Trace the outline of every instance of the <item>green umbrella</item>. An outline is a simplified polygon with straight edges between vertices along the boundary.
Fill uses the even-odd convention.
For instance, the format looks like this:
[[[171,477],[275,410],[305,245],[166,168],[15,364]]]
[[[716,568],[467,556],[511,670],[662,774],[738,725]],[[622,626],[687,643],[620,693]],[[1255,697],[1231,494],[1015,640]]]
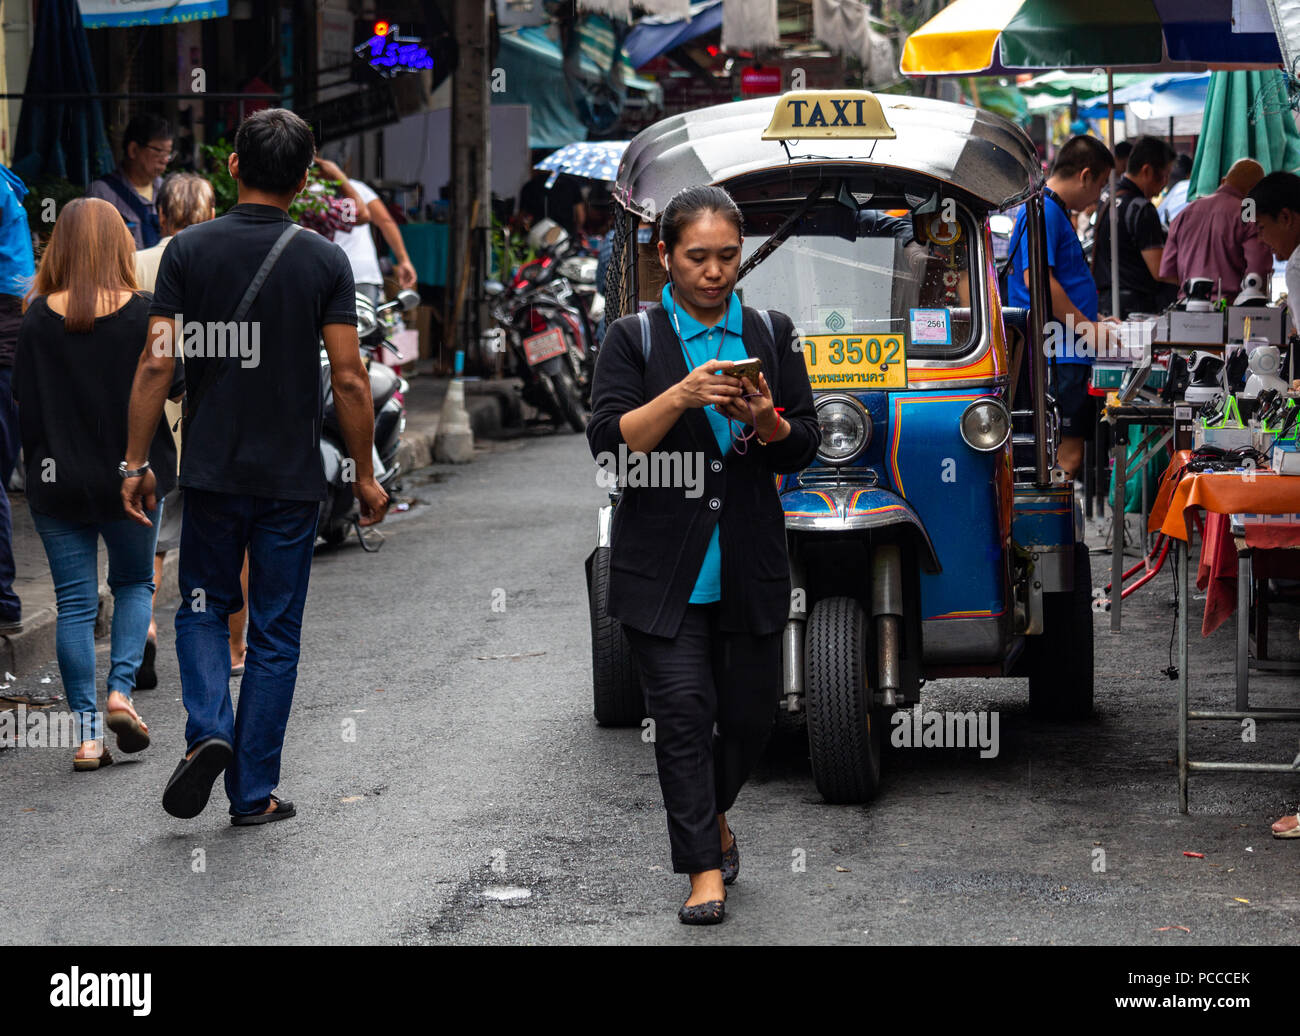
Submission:
[[[1262,71],[1221,71],[1212,73],[1200,135],[1190,179],[1188,200],[1212,193],[1217,189],[1233,162],[1243,158],[1253,158],[1260,162],[1266,172],[1293,171],[1300,167],[1300,135],[1290,103],[1284,74],[1279,70]]]

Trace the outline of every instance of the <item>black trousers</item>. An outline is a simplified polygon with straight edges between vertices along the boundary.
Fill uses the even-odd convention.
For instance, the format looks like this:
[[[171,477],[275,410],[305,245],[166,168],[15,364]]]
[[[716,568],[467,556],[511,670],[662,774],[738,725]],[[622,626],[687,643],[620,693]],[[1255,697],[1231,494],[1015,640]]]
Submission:
[[[625,627],[639,669],[650,718],[654,721],[654,739],[657,767],[667,815],[673,867],[676,873],[692,873],[721,868],[721,849],[716,814],[728,811],[764,748],[773,723],[782,680],[781,633],[758,636],[719,630],[720,604],[689,605],[676,637],[657,637]]]

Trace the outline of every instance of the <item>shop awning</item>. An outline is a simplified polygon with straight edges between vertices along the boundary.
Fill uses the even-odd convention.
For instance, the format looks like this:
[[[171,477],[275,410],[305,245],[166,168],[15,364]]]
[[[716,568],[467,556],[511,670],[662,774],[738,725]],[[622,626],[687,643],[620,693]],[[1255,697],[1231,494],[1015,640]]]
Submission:
[[[136,0],[126,5],[119,0],[79,0],[83,22],[86,28],[107,28],[180,23],[228,16],[228,0]]]

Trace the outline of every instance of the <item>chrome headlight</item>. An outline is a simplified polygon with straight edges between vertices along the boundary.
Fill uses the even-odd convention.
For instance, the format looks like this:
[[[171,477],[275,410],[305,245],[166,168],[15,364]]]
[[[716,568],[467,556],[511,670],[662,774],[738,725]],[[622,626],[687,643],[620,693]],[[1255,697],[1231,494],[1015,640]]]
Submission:
[[[873,421],[858,401],[851,396],[837,394],[821,396],[815,403],[821,431],[821,443],[816,456],[825,463],[836,464],[846,463],[858,455],[870,443]]]
[[[974,401],[963,413],[960,423],[961,434],[966,443],[979,452],[994,452],[1003,447],[1011,433],[1011,420],[1009,412],[1001,401],[987,398]]]

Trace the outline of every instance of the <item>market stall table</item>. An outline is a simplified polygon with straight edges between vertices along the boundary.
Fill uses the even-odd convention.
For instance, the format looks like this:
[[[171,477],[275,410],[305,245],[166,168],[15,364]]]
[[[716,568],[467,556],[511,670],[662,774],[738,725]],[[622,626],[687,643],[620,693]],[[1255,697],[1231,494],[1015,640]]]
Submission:
[[[1300,543],[1300,526],[1295,522],[1241,522],[1246,557],[1236,559],[1238,598],[1237,708],[1232,711],[1190,711],[1188,629],[1189,600],[1188,569],[1191,521],[1200,508],[1208,513],[1201,561],[1207,588],[1207,609],[1202,628],[1213,628],[1223,621],[1222,603],[1211,599],[1215,574],[1224,568],[1224,536],[1231,534],[1227,516],[1294,516],[1300,512],[1300,477],[1279,475],[1271,471],[1211,472],[1178,474],[1190,458],[1187,451],[1178,452],[1166,473],[1149,523],[1177,542],[1178,612],[1179,681],[1178,771],[1180,812],[1188,812],[1188,778],[1191,771],[1298,772],[1295,763],[1241,763],[1194,761],[1188,758],[1187,732],[1189,720],[1240,722],[1245,719],[1300,721],[1300,708],[1251,709],[1248,705],[1247,660],[1242,658],[1252,575],[1248,569],[1259,551],[1285,551]]]

